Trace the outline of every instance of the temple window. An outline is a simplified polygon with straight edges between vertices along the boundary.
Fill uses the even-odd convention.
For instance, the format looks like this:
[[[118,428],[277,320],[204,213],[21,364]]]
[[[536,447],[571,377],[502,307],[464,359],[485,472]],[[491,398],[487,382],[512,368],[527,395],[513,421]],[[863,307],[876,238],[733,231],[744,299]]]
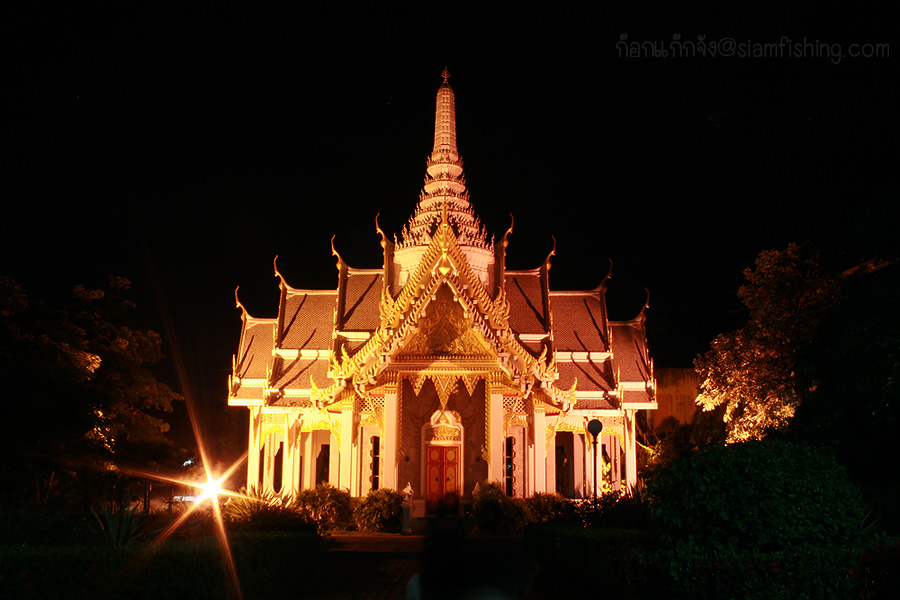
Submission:
[[[282,441],[274,457],[273,474],[273,489],[276,493],[280,493],[281,491],[283,480],[283,468],[284,444]]]
[[[372,472],[371,479],[371,489],[375,490],[379,489],[380,455],[380,440],[379,436],[373,436],[371,439],[371,456],[372,460],[371,465]]]
[[[316,484],[329,483],[330,452],[330,444],[322,444],[318,455],[316,459]]]
[[[514,485],[515,481],[514,470],[514,463],[515,453],[514,449],[515,441],[515,437],[508,437],[505,439],[504,454],[504,462],[505,466],[504,481],[506,494],[511,497],[514,496]]]

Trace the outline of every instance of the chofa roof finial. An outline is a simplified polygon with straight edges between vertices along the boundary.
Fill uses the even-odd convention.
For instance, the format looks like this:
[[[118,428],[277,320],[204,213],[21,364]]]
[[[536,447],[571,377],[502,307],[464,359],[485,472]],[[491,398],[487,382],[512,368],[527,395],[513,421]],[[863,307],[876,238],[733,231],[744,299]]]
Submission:
[[[238,285],[235,289],[234,293],[236,308],[241,309],[241,316],[243,320],[247,317],[248,313],[245,307],[241,302],[238,295],[239,287]]]
[[[377,213],[375,219],[375,227],[376,231],[381,237],[381,245],[383,249],[386,248],[387,241],[388,241],[387,237],[384,232],[379,226],[378,219],[381,213]]]
[[[276,255],[273,260],[273,264],[275,277],[280,280],[280,285],[285,285],[285,278],[280,272],[278,268],[277,263],[278,255]]]
[[[331,247],[332,255],[337,258],[336,267],[338,271],[341,271],[343,263],[343,259],[337,251],[334,244],[334,240],[337,235],[333,235],[331,239]]]
[[[553,241],[553,246],[549,253],[545,259],[544,263],[548,270],[550,267],[550,261],[551,257],[555,256],[556,252],[556,240],[555,236],[550,235]]]
[[[513,233],[514,222],[514,218],[512,213],[510,213],[511,222],[509,228],[503,236],[502,241],[504,250],[508,245],[508,238],[509,234]]]

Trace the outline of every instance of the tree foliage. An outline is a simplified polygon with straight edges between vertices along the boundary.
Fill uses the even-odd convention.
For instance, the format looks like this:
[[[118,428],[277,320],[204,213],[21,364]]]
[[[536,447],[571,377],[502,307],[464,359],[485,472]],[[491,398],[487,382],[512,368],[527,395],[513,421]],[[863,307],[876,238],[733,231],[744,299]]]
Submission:
[[[156,377],[150,366],[159,363],[163,357],[161,336],[156,331],[140,328],[131,323],[130,312],[136,306],[124,296],[131,284],[126,279],[112,277],[108,290],[95,290],[77,286],[74,291],[74,301],[70,315],[73,322],[88,334],[88,349],[100,358],[99,366],[93,374],[92,382],[98,392],[92,415],[93,425],[88,438],[113,458],[135,459],[149,449],[165,449],[171,444],[164,434],[169,430],[169,425],[161,416],[173,411],[172,403],[180,399],[179,395]]]
[[[29,298],[12,278],[0,277],[0,399],[4,412],[0,434],[0,450],[9,459],[0,472],[4,480],[4,499],[13,502],[27,501],[45,503],[65,479],[70,483],[81,477],[83,488],[87,474],[108,471],[124,461],[146,461],[147,457],[173,449],[165,434],[169,427],[163,416],[172,410],[172,403],[181,397],[158,379],[150,368],[162,359],[162,341],[158,333],[134,325],[133,304],[126,296],[131,283],[122,278],[111,278],[108,289],[98,290],[77,286],[71,300],[64,308],[51,307]]]
[[[826,447],[839,456],[857,482],[865,486],[868,499],[878,518],[878,527],[895,535],[900,534],[900,517],[895,509],[900,501],[900,485],[889,474],[895,471],[896,446],[894,439],[900,427],[900,320],[897,316],[897,300],[900,296],[900,264],[894,262],[872,272],[858,271],[846,278],[844,299],[828,314],[807,353],[801,359],[801,371],[808,391],[790,426],[789,433],[793,438]]]
[[[809,392],[793,429],[815,443],[838,443],[848,428],[872,433],[866,445],[879,444],[890,454],[890,440],[900,426],[900,323],[897,317],[897,303],[900,292],[900,270],[896,264],[872,273],[855,273],[847,279],[845,297],[839,306],[828,315],[803,359],[803,375],[808,382]]]
[[[697,407],[694,415],[689,423],[681,423],[674,417],[670,416],[654,429],[649,426],[644,415],[638,415],[637,422],[639,473],[645,477],[675,461],[708,446],[723,444],[728,436],[723,420],[724,406],[720,406],[712,410],[704,411]]]
[[[729,442],[760,438],[770,431],[785,428],[805,394],[798,373],[798,361],[812,342],[824,315],[837,301],[840,289],[839,280],[822,266],[817,252],[809,245],[792,244],[782,251],[764,251],[757,257],[754,268],[744,270],[746,281],[737,294],[749,312],[747,325],[736,331],[719,335],[712,343],[710,350],[695,361],[695,366],[702,378],[701,393],[696,402],[706,411],[723,407]]]

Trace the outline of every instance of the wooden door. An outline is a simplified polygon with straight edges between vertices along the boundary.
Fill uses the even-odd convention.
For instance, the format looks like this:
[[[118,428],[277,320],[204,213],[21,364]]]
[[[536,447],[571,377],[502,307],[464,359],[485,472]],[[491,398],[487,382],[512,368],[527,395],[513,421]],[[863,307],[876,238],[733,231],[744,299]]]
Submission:
[[[459,462],[459,446],[449,446],[427,445],[426,450],[426,480],[427,484],[426,497],[426,512],[433,514],[452,514],[458,511],[459,492],[458,488]]]

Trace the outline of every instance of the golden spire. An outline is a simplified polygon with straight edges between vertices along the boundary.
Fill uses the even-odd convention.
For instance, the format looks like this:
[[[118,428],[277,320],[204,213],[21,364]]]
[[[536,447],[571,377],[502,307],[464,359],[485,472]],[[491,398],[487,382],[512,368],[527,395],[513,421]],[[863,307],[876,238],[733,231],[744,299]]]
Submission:
[[[486,231],[471,207],[463,169],[463,162],[457,150],[455,95],[448,81],[450,73],[446,66],[441,73],[443,82],[437,91],[433,150],[427,161],[427,171],[419,202],[413,215],[402,233],[402,241],[398,248],[427,245],[440,223],[444,221],[450,224],[461,245],[472,246],[486,250],[490,248]]]
[[[457,148],[456,133],[455,95],[448,82],[449,71],[445,68],[442,74],[444,80],[438,91],[436,102],[435,131],[434,144],[431,160],[441,159],[455,161],[459,160]]]

